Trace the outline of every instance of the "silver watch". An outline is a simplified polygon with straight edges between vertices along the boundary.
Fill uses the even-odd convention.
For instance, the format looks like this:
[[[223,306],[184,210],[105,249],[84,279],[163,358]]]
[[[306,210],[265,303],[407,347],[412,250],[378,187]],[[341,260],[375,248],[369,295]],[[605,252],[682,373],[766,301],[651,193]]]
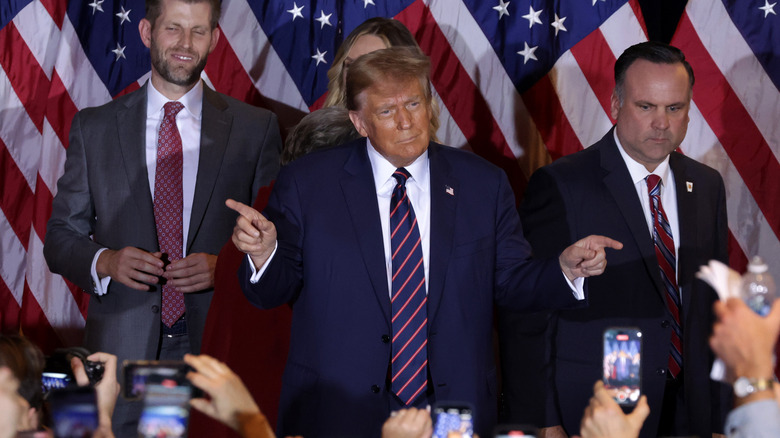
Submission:
[[[738,397],[742,398],[759,391],[772,390],[774,382],[772,378],[754,378],[740,377],[733,383],[734,394]]]

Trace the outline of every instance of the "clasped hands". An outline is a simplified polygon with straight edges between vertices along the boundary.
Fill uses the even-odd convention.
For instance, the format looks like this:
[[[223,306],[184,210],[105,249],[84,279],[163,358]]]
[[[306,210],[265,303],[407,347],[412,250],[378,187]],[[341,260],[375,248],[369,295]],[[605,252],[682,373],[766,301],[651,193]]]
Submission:
[[[169,285],[173,286],[182,293],[196,292],[213,287],[217,256],[205,253],[194,253],[166,265],[161,252],[151,253],[135,247],[126,247],[119,250],[107,250],[101,253],[96,264],[97,273],[100,278],[108,276],[117,281],[133,289],[144,291],[149,291],[149,285],[159,284],[163,277]]]

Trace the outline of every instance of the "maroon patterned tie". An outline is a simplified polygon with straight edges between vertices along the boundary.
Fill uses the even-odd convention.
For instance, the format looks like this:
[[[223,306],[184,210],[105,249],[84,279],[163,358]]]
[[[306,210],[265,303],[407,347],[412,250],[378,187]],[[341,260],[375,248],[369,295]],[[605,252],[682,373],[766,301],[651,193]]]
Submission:
[[[651,174],[646,177],[650,201],[651,213],[653,221],[653,234],[656,256],[658,261],[663,284],[664,284],[667,307],[672,315],[672,332],[668,368],[672,377],[676,377],[682,369],[682,351],[682,328],[680,316],[680,296],[676,276],[676,255],[672,232],[660,199],[661,178],[657,175]]]
[[[182,180],[182,141],[176,125],[176,114],[185,107],[180,102],[169,102],[164,105],[164,117],[159,130],[154,191],[154,213],[160,251],[167,256],[170,262],[181,259],[183,255],[183,226],[182,211],[183,207]],[[184,295],[173,287],[166,284],[162,288],[162,307],[161,318],[163,323],[169,327],[173,325],[183,314],[185,310]]]

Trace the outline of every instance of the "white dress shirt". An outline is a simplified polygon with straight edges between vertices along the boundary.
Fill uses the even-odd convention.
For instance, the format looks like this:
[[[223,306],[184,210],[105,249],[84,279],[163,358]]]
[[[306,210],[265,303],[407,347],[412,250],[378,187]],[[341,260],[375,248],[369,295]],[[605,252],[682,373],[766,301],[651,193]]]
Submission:
[[[185,107],[176,114],[176,124],[181,137],[183,158],[182,169],[183,207],[182,213],[183,241],[182,253],[186,256],[186,245],[197,176],[201,132],[203,89],[203,83],[199,80],[194,87],[178,100]],[[164,105],[170,100],[155,89],[150,79],[147,88],[147,98],[145,140],[145,157],[150,189],[153,198],[156,169],[157,147],[157,138],[164,115]],[[96,294],[101,295],[105,294],[111,279],[109,275],[99,280],[96,270],[96,266],[99,255],[108,248],[104,248],[98,251],[92,260],[91,271]]]
[[[679,254],[680,235],[679,228],[679,221],[674,176],[669,166],[669,155],[650,173],[644,165],[636,161],[627,154],[619,140],[615,130],[613,134],[620,153],[627,167],[642,207],[651,239],[654,233],[647,182],[645,178],[652,173],[661,177],[661,201],[671,229],[674,242],[675,254]],[[675,257],[675,272],[677,272],[678,257]]]

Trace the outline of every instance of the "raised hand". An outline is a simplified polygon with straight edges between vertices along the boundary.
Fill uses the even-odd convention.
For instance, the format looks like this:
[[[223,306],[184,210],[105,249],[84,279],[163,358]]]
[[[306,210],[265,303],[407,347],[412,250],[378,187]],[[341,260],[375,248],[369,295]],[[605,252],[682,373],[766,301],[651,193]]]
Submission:
[[[265,218],[261,213],[249,206],[231,199],[226,200],[226,206],[239,213],[232,237],[233,242],[239,250],[249,255],[257,268],[263,265],[273,252],[276,246],[276,240],[277,236],[274,224]]]

